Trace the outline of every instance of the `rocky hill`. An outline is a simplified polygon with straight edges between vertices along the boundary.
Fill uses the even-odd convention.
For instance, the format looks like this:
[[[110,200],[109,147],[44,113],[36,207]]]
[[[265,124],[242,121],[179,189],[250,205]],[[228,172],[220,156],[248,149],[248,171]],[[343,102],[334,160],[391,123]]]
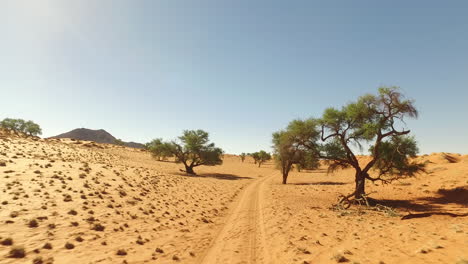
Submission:
[[[93,141],[98,143],[115,144],[117,139],[112,135],[103,129],[95,130],[84,128],[79,128],[50,138],[68,138],[80,140]],[[124,142],[124,146],[135,148],[144,148],[143,144],[132,142]]]

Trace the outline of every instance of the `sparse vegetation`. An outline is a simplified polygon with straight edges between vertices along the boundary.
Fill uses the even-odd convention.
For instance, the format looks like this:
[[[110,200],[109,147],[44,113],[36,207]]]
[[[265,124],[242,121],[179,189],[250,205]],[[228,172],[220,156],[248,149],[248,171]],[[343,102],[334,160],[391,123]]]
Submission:
[[[259,167],[264,163],[269,160],[271,160],[271,155],[267,152],[263,150],[256,152],[250,154],[250,156],[254,159],[254,163],[259,165],[257,166]]]
[[[37,136],[42,134],[42,130],[39,125],[30,120],[31,121],[26,121],[22,119],[18,119],[6,118],[0,122],[0,127],[7,130],[11,131],[17,134],[19,133],[23,133],[30,136]]]
[[[246,153],[242,153],[238,156],[240,157],[242,162],[244,162],[247,155]]]
[[[167,153],[171,153],[176,158],[176,162],[184,163],[185,171],[189,174],[195,174],[193,168],[201,165],[212,166],[222,164],[222,155],[223,153],[222,149],[215,147],[215,143],[209,143],[209,133],[202,130],[185,130],[182,136],[179,137],[179,141],[163,142],[161,140],[157,139],[148,145],[148,149],[155,149],[155,153],[160,156]]]
[[[305,169],[316,169],[319,165],[319,161],[313,150],[319,137],[319,133],[315,129],[316,124],[314,120],[295,120],[290,123],[286,129],[273,133],[273,147],[275,155],[275,160],[282,173],[283,178],[282,183],[286,184],[289,173],[295,163],[299,167]]]
[[[123,249],[119,249],[116,254],[120,256],[124,256],[127,255],[127,252]]]
[[[172,146],[171,143],[167,142],[163,142],[162,138],[158,138],[153,140],[145,145],[147,149],[148,150],[152,153],[153,157],[160,161],[163,160],[168,160],[166,159],[173,156]]]
[[[68,241],[65,245],[65,248],[70,250],[75,248],[74,244],[73,244],[69,242]]]
[[[4,238],[1,242],[2,245],[7,246],[13,245],[13,239],[11,238]]]
[[[9,257],[12,258],[23,258],[27,255],[26,254],[24,247],[14,247],[10,250],[9,255]]]
[[[361,97],[355,102],[345,105],[341,110],[334,108],[329,108],[324,111],[322,118],[318,119],[310,119],[303,122],[315,123],[315,128],[308,132],[315,135],[320,133],[322,142],[301,144],[312,151],[316,157],[326,161],[329,166],[329,172],[337,169],[350,167],[355,169],[355,191],[346,198],[353,196],[357,199],[362,199],[365,194],[365,184],[366,180],[374,182],[378,181],[389,183],[394,180],[413,176],[418,173],[424,171],[424,164],[409,161],[409,157],[415,157],[418,151],[415,138],[407,136],[411,131],[403,128],[405,117],[417,118],[418,113],[412,101],[405,99],[397,87],[380,87],[378,95],[367,94]],[[364,145],[370,145],[369,152],[372,159],[364,165],[360,164],[352,145],[362,149]],[[369,174],[371,169],[377,172],[377,176],[373,177]]]

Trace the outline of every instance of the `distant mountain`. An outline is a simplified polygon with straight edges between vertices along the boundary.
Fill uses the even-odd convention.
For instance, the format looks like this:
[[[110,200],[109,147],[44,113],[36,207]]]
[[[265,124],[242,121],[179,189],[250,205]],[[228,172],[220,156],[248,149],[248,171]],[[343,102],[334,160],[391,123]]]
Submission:
[[[50,138],[68,138],[80,140],[93,141],[99,143],[115,144],[117,139],[109,133],[103,129],[95,130],[84,128],[79,128]],[[133,142],[124,142],[124,146],[135,148],[142,148],[146,147],[142,144]]]

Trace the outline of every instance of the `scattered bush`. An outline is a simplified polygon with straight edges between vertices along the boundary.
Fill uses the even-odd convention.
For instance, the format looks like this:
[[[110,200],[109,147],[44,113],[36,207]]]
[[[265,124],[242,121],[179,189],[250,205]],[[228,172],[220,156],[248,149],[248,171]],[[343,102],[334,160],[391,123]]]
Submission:
[[[71,250],[72,248],[73,250],[75,246],[74,245],[74,244],[68,242],[65,244],[65,248]]]
[[[13,245],[13,239],[11,238],[6,238],[2,240],[1,243],[2,245],[6,246]]]
[[[24,258],[26,256],[25,249],[22,247],[15,247],[10,250],[9,255],[10,258]]]
[[[119,249],[116,254],[120,256],[124,256],[128,254],[127,253],[125,250],[121,249]]]

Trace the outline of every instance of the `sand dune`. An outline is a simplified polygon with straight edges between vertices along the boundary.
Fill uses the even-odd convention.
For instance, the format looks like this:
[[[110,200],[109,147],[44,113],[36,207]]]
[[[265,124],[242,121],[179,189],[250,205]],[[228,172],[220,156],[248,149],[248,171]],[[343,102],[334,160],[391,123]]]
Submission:
[[[37,139],[1,136],[0,141],[0,263],[92,263],[336,263],[342,261],[358,263],[456,263],[467,259],[468,231],[468,156],[451,154],[457,162],[449,162],[443,154],[439,153],[418,157],[429,161],[427,174],[386,186],[369,184],[367,188],[373,198],[383,200],[382,206],[370,208],[363,206],[345,210],[333,207],[339,194],[348,194],[353,188],[352,170],[343,170],[329,176],[324,168],[309,172],[292,172],[288,185],[282,185],[280,174],[271,162],[259,168],[248,158],[243,164],[238,157],[226,154],[223,166],[197,168],[198,176],[187,176],[179,172],[180,165],[170,162],[157,162],[146,151],[92,142],[63,139]],[[23,247],[26,255],[21,258],[9,257],[14,247]]]

